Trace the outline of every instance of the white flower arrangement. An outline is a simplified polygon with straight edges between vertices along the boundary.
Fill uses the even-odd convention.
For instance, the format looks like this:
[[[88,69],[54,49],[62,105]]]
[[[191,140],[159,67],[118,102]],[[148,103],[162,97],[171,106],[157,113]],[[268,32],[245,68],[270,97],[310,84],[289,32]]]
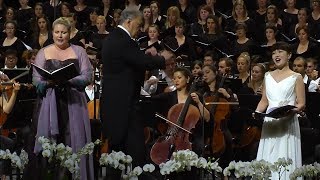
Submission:
[[[42,136],[38,138],[38,142],[42,144],[43,151],[42,152],[42,156],[48,158],[49,163],[55,160],[57,160],[60,166],[67,168],[73,175],[74,180],[75,179],[80,179],[80,168],[79,166],[81,157],[84,155],[88,155],[93,153],[94,146],[99,144],[102,142],[99,140],[97,140],[93,143],[91,142],[87,144],[79,151],[75,153],[73,153],[72,148],[61,143],[57,145],[56,143]]]
[[[173,172],[179,172],[186,171],[184,170],[190,171],[192,167],[201,168],[206,170],[210,172],[210,173],[214,171],[218,172],[222,172],[222,169],[215,160],[213,163],[210,159],[208,162],[205,158],[201,157],[199,158],[197,154],[191,150],[187,149],[188,150],[181,150],[173,153],[173,159],[170,160],[166,162],[159,165],[160,169],[160,173],[163,175],[168,175],[172,173]]]
[[[121,174],[122,179],[137,180],[139,175],[140,175],[144,172],[152,173],[155,169],[155,166],[152,164],[147,164],[143,166],[143,169],[139,166],[132,168],[132,157],[129,155],[124,154],[122,151],[118,152],[113,151],[109,154],[105,153],[101,154],[101,156],[99,160],[100,165],[110,166],[111,167],[115,169],[118,169],[122,171],[122,176]]]
[[[6,160],[10,160],[12,166],[18,168],[22,171],[23,171],[25,167],[28,163],[29,159],[28,158],[28,154],[22,149],[19,156],[18,156],[16,152],[11,153],[10,150],[6,149],[8,150],[0,150],[0,159]]]
[[[302,167],[298,168],[295,169],[293,173],[290,174],[290,178],[291,180],[295,180],[299,177],[308,177],[310,178],[319,176],[320,170],[320,164],[316,162],[313,164],[303,165]]]
[[[279,158],[275,163],[271,163],[264,160],[254,160],[250,162],[243,162],[241,161],[237,162],[233,161],[229,163],[229,166],[224,169],[223,174],[226,176],[231,176],[232,172],[232,170],[236,178],[247,177],[252,177],[253,179],[257,179],[261,180],[268,179],[271,177],[272,172],[276,172],[280,175],[278,176],[281,177],[282,173],[287,170],[287,167],[292,164],[292,159]]]

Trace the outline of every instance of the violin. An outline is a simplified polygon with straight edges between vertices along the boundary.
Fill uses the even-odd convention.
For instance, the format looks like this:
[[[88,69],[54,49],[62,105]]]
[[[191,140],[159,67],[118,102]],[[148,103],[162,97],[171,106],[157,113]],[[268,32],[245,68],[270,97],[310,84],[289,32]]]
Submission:
[[[3,111],[3,107],[1,107],[0,117],[0,121],[1,135],[5,136],[6,137],[10,137],[12,134],[14,137],[17,130],[16,128],[12,129],[2,129],[2,127],[5,123],[7,120],[7,118],[8,114]],[[6,92],[8,99],[8,101],[11,97],[13,91],[13,87],[14,83],[12,82],[4,82],[0,83],[0,90],[2,93]]]
[[[156,142],[152,147],[150,153],[151,160],[156,164],[160,164],[166,161],[171,158],[173,152],[175,151],[187,149],[192,149],[192,145],[189,139],[189,135],[191,134],[191,130],[195,128],[195,126],[199,120],[200,116],[200,112],[199,112],[198,108],[190,104],[192,100],[190,93],[195,91],[196,86],[196,82],[194,82],[191,87],[188,97],[185,103],[180,103],[175,105],[171,107],[168,113],[168,119],[169,125],[166,134],[158,138]]]
[[[2,93],[6,92],[8,99],[10,99],[14,89],[14,81],[20,78],[21,77],[25,76],[29,74],[29,71],[25,71],[17,76],[9,80],[10,81],[2,82],[0,84],[0,92]],[[1,127],[4,125],[7,119],[7,113],[3,112],[3,107],[1,107],[0,120],[0,127]],[[11,134],[15,134],[15,133],[17,129],[3,129],[1,128],[1,134],[7,137],[11,136],[9,135]],[[26,83],[21,83],[20,86],[25,86],[29,89],[34,85]]]

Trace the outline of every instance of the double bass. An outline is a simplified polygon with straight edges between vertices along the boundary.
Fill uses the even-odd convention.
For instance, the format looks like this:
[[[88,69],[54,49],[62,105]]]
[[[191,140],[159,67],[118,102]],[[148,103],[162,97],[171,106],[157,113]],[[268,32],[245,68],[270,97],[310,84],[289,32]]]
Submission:
[[[192,99],[190,93],[195,91],[197,82],[195,81],[192,85],[188,94],[188,98],[187,98],[185,103],[180,103],[175,105],[171,107],[168,113],[168,118],[169,126],[166,133],[162,136],[158,138],[156,142],[152,147],[150,154],[151,160],[156,164],[160,164],[170,159],[173,152],[179,150],[192,149],[192,144],[189,140],[189,135],[191,134],[191,130],[195,128],[195,126],[199,120],[200,116],[200,112],[199,112],[198,108],[191,104]]]

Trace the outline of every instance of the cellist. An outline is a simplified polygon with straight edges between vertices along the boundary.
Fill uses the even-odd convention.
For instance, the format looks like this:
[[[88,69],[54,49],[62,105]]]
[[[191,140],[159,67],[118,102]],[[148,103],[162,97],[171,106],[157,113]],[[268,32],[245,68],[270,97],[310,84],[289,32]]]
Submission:
[[[176,87],[175,91],[163,93],[152,97],[153,102],[155,102],[157,107],[156,111],[166,117],[168,112],[170,108],[177,104],[181,103],[185,103],[189,95],[189,89],[192,83],[192,74],[188,69],[179,67],[175,69],[173,76],[173,81]],[[201,118],[196,120],[197,124],[195,128],[192,132],[192,150],[200,155],[203,149],[202,128],[201,123],[202,125],[202,119],[207,123],[210,119],[209,111],[203,107],[204,105],[200,99],[203,99],[195,92],[191,92],[190,95],[192,99],[191,104],[195,106],[199,111]]]
[[[219,87],[221,84],[218,77],[217,70],[214,66],[210,65],[204,65],[202,70],[203,72],[203,80],[207,85],[208,89],[204,92],[203,96],[207,105],[215,103],[211,101],[219,101],[220,99],[224,99],[224,106],[229,107],[228,102],[235,102],[236,100],[233,94],[230,89],[226,88],[225,86]],[[218,135],[223,137],[217,137],[213,136],[213,139],[211,139],[211,146],[216,145],[221,147],[222,144],[216,144],[212,142],[213,141],[219,139],[217,138],[222,138],[223,142],[223,146],[221,152],[215,153],[218,154],[220,159],[219,165],[223,168],[227,166],[232,159],[233,152],[232,149],[232,136],[230,132],[227,127],[227,121],[229,117],[230,113],[226,112],[224,117],[217,117],[218,111],[220,111],[220,107],[212,108],[212,106],[208,105],[205,107],[210,112],[210,116],[211,128],[214,123],[216,123],[215,126],[219,123],[216,122],[217,118],[221,119],[221,127],[214,127],[212,131],[216,130],[218,128],[219,132],[221,129],[221,133],[222,134]],[[217,147],[212,147],[213,151]]]

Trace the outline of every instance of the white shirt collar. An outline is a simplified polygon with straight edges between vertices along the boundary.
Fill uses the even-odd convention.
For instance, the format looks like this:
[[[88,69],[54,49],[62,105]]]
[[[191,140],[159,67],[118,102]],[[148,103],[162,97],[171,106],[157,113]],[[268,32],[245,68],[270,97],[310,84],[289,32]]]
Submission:
[[[17,66],[16,66],[13,68],[8,68],[5,64],[4,69],[17,69]]]
[[[132,38],[128,30],[123,27],[124,26],[118,25],[117,27],[121,28],[123,30],[128,34],[130,38]]]
[[[303,78],[303,82],[306,83],[307,83],[308,79],[308,76],[305,74]]]

